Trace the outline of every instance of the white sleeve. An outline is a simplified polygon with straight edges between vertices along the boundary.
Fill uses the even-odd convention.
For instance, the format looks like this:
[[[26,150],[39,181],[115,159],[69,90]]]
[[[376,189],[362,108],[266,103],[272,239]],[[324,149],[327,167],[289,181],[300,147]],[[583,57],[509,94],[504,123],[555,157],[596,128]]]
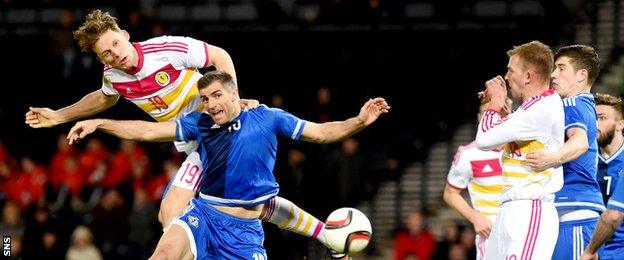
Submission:
[[[519,110],[503,118],[500,117],[499,113],[493,110],[486,111],[479,124],[478,130],[476,138],[477,148],[484,150],[490,150],[507,143],[514,141],[539,139],[543,134],[531,117],[528,110],[520,110]],[[535,108],[529,112],[536,112]]]
[[[172,64],[176,69],[189,68],[202,68],[210,66],[211,62],[209,58],[208,48],[208,44],[202,41],[194,39],[189,37],[171,36],[163,36],[163,40],[167,42],[172,42],[179,43],[183,44],[186,48],[186,53],[174,52],[169,52],[170,58]]]
[[[115,89],[113,87],[112,83],[110,79],[110,75],[107,75],[105,72],[102,79],[102,85],[101,89],[104,94],[108,96],[114,96],[119,95],[118,91]]]
[[[468,185],[473,176],[472,171],[469,160],[464,155],[465,148],[461,147],[460,146],[456,153],[452,164],[447,177],[447,181],[451,186],[462,189],[466,189]]]

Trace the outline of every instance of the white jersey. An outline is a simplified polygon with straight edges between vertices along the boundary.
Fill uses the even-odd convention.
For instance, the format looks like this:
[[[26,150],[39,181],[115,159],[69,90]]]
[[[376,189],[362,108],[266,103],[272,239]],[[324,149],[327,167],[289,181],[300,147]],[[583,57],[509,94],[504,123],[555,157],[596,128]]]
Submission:
[[[549,202],[554,201],[554,193],[561,189],[563,185],[563,176],[562,167],[551,168],[542,172],[533,172],[525,161],[527,153],[543,149],[553,152],[559,150],[564,142],[564,114],[562,101],[560,97],[554,90],[550,89],[526,101],[513,113],[503,118],[496,111],[487,110],[480,122],[476,140],[477,146],[481,149],[489,149],[505,144],[502,160],[503,166],[502,182],[503,186],[501,201],[503,203],[512,200],[543,200]]]
[[[102,90],[105,95],[120,95],[133,103],[159,122],[175,120],[187,113],[193,111],[198,111],[200,107],[199,93],[196,84],[201,75],[197,69],[209,66],[208,44],[188,37],[168,36],[161,36],[142,42],[133,44],[138,54],[138,65],[135,70],[127,72],[106,66],[104,68]],[[194,150],[194,147],[184,147],[177,143],[178,150],[183,151]]]
[[[207,43],[186,37],[168,36],[162,36],[139,43],[133,44],[137,51],[139,60],[138,65],[134,71],[126,72],[105,65],[104,70],[102,90],[105,95],[120,95],[132,102],[158,121],[171,121],[176,119],[187,112],[194,111],[199,107],[199,97],[196,82],[202,76],[195,68],[201,68],[209,65]]]
[[[475,141],[465,146],[460,146],[455,156],[447,178],[448,184],[459,189],[468,189],[472,205],[474,209],[494,223],[498,212],[502,187],[502,167],[501,162],[502,150],[483,151],[477,148]]]

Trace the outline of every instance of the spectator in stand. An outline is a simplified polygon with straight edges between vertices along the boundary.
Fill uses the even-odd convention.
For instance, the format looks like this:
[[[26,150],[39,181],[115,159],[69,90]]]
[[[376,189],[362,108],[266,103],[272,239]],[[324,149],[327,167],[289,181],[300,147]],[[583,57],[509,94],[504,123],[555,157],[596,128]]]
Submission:
[[[0,223],[0,234],[4,235],[15,236],[23,237],[25,229],[25,224],[21,217],[21,212],[17,204],[9,200],[4,206],[2,212],[2,220]]]
[[[153,203],[160,203],[164,191],[167,186],[169,180],[174,177],[177,172],[179,168],[179,163],[175,162],[172,160],[167,160],[163,162],[163,173],[162,173],[151,178],[150,179],[145,188],[149,198]]]
[[[85,175],[78,166],[78,160],[73,156],[66,158],[65,162],[65,166],[61,175],[62,186],[66,187],[73,198],[79,196],[83,186]]]
[[[25,259],[42,259],[46,258],[51,259],[51,257],[45,254],[44,234],[50,232],[56,234],[60,237],[62,237],[62,235],[55,231],[57,224],[52,222],[48,208],[42,205],[35,208],[33,213],[28,215],[26,222],[25,234],[23,242],[28,246],[28,250],[23,255]],[[48,245],[50,245],[50,238],[47,238]]]
[[[317,103],[315,104],[316,108],[311,111],[316,111],[316,116],[313,118],[320,123],[332,121],[337,116],[334,114],[336,110],[331,98],[331,90],[327,87],[323,86],[318,89],[317,94]]]
[[[145,259],[149,258],[151,252],[150,250],[153,245],[155,248],[155,241],[152,241],[156,234],[155,230],[159,230],[157,220],[157,210],[152,203],[151,203],[145,190],[139,188],[134,190],[134,200],[131,213],[128,217],[129,228],[128,239],[133,245],[134,259]]]
[[[42,234],[43,249],[40,253],[43,257],[40,259],[62,259],[64,255],[64,250],[60,244],[59,237],[53,230],[47,230]],[[27,248],[31,245],[26,244]]]
[[[99,260],[103,258],[98,248],[94,246],[93,241],[93,236],[90,230],[85,226],[82,225],[75,228],[72,234],[71,239],[71,244],[67,252],[66,256],[66,260]]]
[[[90,227],[93,232],[95,240],[95,244],[100,248],[102,248],[102,252],[105,259],[111,259],[119,256],[117,250],[118,247],[126,242],[128,231],[127,229],[128,225],[127,219],[128,213],[124,209],[124,199],[117,190],[112,189],[107,191],[101,199],[99,204],[94,210],[92,214],[93,220]]]
[[[101,185],[108,188],[114,187],[128,180],[131,174],[133,164],[145,165],[149,165],[149,159],[147,158],[147,154],[144,148],[140,146],[134,141],[126,140],[122,140],[118,151],[113,155],[109,170]]]
[[[450,258],[449,254],[451,250],[452,245],[457,244],[460,239],[460,233],[458,223],[454,220],[448,220],[443,227],[443,236],[441,241],[437,242],[436,248],[433,259],[446,259]]]
[[[93,178],[91,177],[98,168],[101,163],[106,161],[109,156],[109,152],[99,139],[95,138],[91,138],[87,143],[85,151],[81,152],[78,157],[79,163],[79,167],[83,172],[87,174],[89,181],[91,184],[102,177],[97,178],[94,176]]]
[[[343,205],[350,206],[354,206],[359,200],[361,195],[358,191],[363,190],[362,186],[362,177],[368,175],[368,170],[367,159],[359,152],[360,148],[359,143],[355,138],[348,138],[342,142],[340,149],[335,150],[329,159],[329,170],[328,175],[335,179],[333,190],[338,194],[334,195],[336,203],[330,208],[336,208]]]
[[[406,224],[407,229],[402,231],[395,235],[394,242],[394,260],[402,260],[407,259],[408,256],[412,255],[416,256],[416,259],[423,260],[428,260],[432,258],[436,245],[435,239],[430,231],[425,227],[426,219],[423,213],[418,210],[413,210],[408,213]]]
[[[62,183],[63,176],[65,171],[66,163],[69,157],[75,156],[77,152],[73,147],[68,145],[66,141],[66,135],[63,134],[58,136],[57,141],[57,151],[52,157],[50,162],[49,171],[49,181],[54,190],[58,191]]]
[[[446,259],[453,260],[464,260],[473,259],[475,258],[475,254],[471,254],[467,253],[467,250],[460,244],[454,244],[449,247],[448,254],[448,258],[444,258]],[[474,233],[470,240],[474,241]]]
[[[23,157],[21,160],[22,172],[18,174],[19,183],[24,189],[20,191],[20,200],[19,202],[22,209],[26,209],[33,205],[44,201],[45,189],[47,182],[47,176],[46,169],[42,166],[36,164],[30,157]]]
[[[476,259],[477,251],[476,253],[475,236],[476,235],[472,227],[466,226],[467,227],[463,228],[460,234],[459,239],[459,245],[461,245],[467,255],[464,259]],[[449,258],[453,258],[450,256],[451,252],[449,252]]]

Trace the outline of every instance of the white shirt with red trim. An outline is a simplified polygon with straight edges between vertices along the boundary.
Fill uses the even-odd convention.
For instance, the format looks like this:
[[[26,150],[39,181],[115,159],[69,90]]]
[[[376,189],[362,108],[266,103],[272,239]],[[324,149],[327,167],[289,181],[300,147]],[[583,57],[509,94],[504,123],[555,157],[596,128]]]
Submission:
[[[128,72],[104,66],[102,90],[105,95],[120,95],[133,103],[159,122],[175,120],[189,112],[198,110],[200,106],[199,93],[196,84],[201,75],[197,69],[209,66],[208,45],[204,42],[189,37],[169,36],[161,36],[142,42],[133,44],[138,54],[138,66],[132,71]],[[176,147],[181,151],[193,150],[195,147],[183,147],[176,143]]]
[[[199,105],[198,91],[195,84],[202,75],[196,70],[209,65],[208,47],[206,43],[188,37],[168,36],[162,36],[139,43],[133,44],[138,53],[139,62],[135,70],[128,72],[104,66],[102,92],[107,95],[120,95],[132,102],[158,121],[173,121],[185,113],[196,110]]]
[[[494,224],[499,207],[502,185],[502,166],[501,162],[502,150],[498,150],[484,151],[477,148],[475,141],[467,145],[459,147],[456,153],[450,170],[447,179],[449,185],[458,189],[468,189],[472,206],[480,214],[488,218]]]
[[[502,158],[503,170],[502,179],[503,185],[501,203],[511,200],[530,200],[534,199],[552,202],[554,198],[554,193],[561,189],[563,185],[563,176],[562,167],[551,168],[542,172],[533,172],[525,161],[527,153],[543,149],[552,152],[559,150],[564,142],[564,114],[562,101],[560,97],[554,90],[550,89],[524,102],[514,113],[502,118],[497,111],[487,110],[480,122],[476,140],[477,146],[481,149],[491,149],[505,143],[505,147]]]

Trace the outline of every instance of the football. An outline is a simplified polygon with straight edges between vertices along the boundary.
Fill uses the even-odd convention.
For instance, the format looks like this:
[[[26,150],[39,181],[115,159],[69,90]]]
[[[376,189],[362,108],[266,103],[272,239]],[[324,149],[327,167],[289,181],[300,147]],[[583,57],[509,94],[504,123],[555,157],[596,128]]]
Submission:
[[[369,243],[372,235],[372,229],[371,224],[367,216],[358,209],[344,207],[346,208],[340,208],[332,212],[328,217],[325,223],[326,227],[325,235],[327,240],[328,245],[338,252],[350,255],[357,253],[365,249]]]

